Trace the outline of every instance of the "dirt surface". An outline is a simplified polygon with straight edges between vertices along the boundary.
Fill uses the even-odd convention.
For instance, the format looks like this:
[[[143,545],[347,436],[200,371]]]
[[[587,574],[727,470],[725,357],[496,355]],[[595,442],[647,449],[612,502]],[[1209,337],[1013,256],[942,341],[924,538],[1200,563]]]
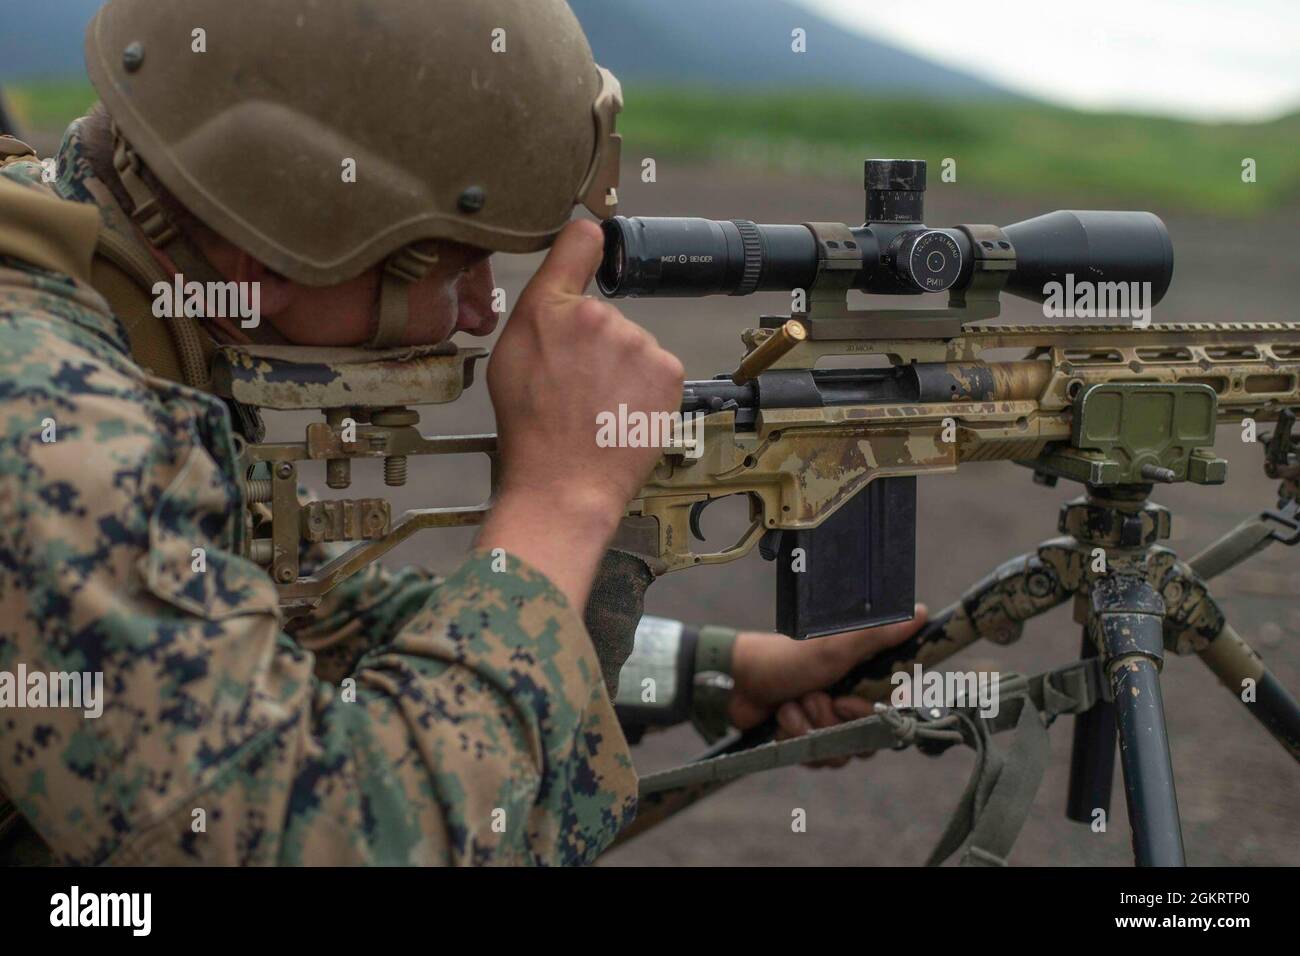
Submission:
[[[968,750],[931,759],[913,751],[882,754],[839,770],[786,769],[746,779],[605,858],[608,865],[918,865],[937,839],[973,765]],[[1172,658],[1165,667],[1164,691],[1188,859],[1193,865],[1300,863],[1300,782],[1295,763],[1195,658]],[[934,608],[943,607],[997,564],[1056,535],[1057,508],[1079,490],[1034,486],[1029,471],[1009,463],[983,463],[919,482],[918,595]],[[1294,216],[1240,224],[1166,216],[1178,259],[1172,291],[1156,312],[1156,321],[1300,320],[1294,296],[1299,230]],[[793,180],[707,168],[677,167],[661,160],[657,184],[642,184],[634,168],[625,173],[623,213],[747,218],[762,222],[861,221],[864,202],[859,169],[830,180]],[[1300,552],[1278,546],[1215,582],[1215,591],[1236,626],[1293,692],[1300,690],[1300,606],[1294,601]],[[1128,865],[1131,859],[1123,793],[1117,783],[1108,831],[1099,834],[1063,818],[1071,723],[1067,717],[1053,726],[1051,767],[1011,859],[1018,864]],[[637,301],[624,308],[682,357],[692,378],[732,370],[741,352],[739,333],[762,312],[789,311],[785,296],[763,295],[742,299]],[[1226,487],[1173,486],[1155,497],[1175,514],[1172,547],[1188,558],[1244,517],[1274,504],[1274,484],[1262,476],[1260,446],[1242,444],[1238,428],[1220,431],[1217,450],[1231,463]],[[731,565],[669,576],[650,589],[648,611],[696,622],[766,629],[773,619],[772,569],[755,555]],[[976,646],[954,659],[956,667],[1033,673],[1067,662],[1078,653],[1079,629],[1064,608],[1029,625],[1021,642],[1010,647]],[[1102,194],[1059,195],[1054,203],[994,201],[951,184],[931,188],[928,222],[1013,222],[1058,208],[1110,208]],[[412,460],[412,480],[393,500],[396,508],[477,503],[487,482],[486,463],[472,460],[433,464]],[[488,432],[494,427],[485,389],[480,385],[456,406],[425,411],[422,427],[427,434]],[[417,538],[392,554],[394,564],[409,560],[444,569],[454,565],[472,535],[457,531]],[[642,769],[660,769],[695,755],[701,747],[692,730],[683,729],[652,737],[634,752]],[[498,256],[498,278],[513,302],[540,259]],[[356,466],[355,496],[384,493],[375,470]],[[1003,314],[1011,321],[1042,320],[1037,306],[1010,299]],[[273,424],[277,437],[301,437],[301,416],[279,416]],[[791,832],[793,809],[807,811],[807,833]],[[705,529],[723,538],[729,521],[713,519]]]

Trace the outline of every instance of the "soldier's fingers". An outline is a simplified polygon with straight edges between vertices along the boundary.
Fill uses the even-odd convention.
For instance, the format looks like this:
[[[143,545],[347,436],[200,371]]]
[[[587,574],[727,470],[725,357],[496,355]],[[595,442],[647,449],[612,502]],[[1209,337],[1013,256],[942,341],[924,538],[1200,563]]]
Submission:
[[[831,705],[835,714],[841,721],[850,721],[872,716],[874,712],[872,703],[862,698],[853,696],[847,696],[834,699]]]
[[[536,295],[552,296],[561,295],[583,296],[600,264],[603,253],[603,235],[599,226],[587,220],[574,220],[564,227],[555,241],[542,265],[525,290],[524,297]]]
[[[816,728],[838,724],[829,696],[819,691],[805,695],[799,702],[790,701],[784,704],[777,711],[778,732],[775,739],[781,740],[803,735]],[[845,766],[849,761],[848,756],[808,762],[804,766],[815,769],[837,768]]]
[[[849,757],[838,757],[836,758],[830,758],[821,761],[811,762],[805,766],[817,769],[832,769],[841,768],[847,765],[850,759]]]
[[[789,735],[796,736],[816,728],[833,726],[837,723],[829,695],[822,692],[813,692],[803,696],[797,703],[790,703],[802,718],[802,723],[793,714],[789,721],[795,726],[806,726],[807,729]],[[813,769],[825,769],[844,767],[850,759],[844,756],[816,761],[808,761],[804,766]]]
[[[777,710],[776,717],[779,730],[786,738],[799,736],[808,733],[812,728],[812,724],[808,717],[798,703],[790,701],[783,704]]]
[[[802,708],[815,727],[822,728],[834,726],[840,722],[836,717],[830,696],[823,691],[814,691],[803,696],[800,700]]]

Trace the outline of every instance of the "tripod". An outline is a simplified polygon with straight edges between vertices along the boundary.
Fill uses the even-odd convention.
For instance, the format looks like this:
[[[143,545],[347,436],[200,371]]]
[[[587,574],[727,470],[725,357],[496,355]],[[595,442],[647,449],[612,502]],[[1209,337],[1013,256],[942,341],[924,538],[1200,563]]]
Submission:
[[[1102,698],[1076,717],[1066,817],[1090,823],[1099,812],[1109,815],[1117,740],[1136,864],[1178,867],[1185,861],[1159,677],[1166,653],[1198,656],[1292,754],[1300,757],[1300,708],[1231,626],[1196,569],[1201,557],[1185,564],[1159,542],[1170,537],[1170,511],[1150,501],[1151,484],[1125,484],[1114,486],[1087,486],[1087,494],[1062,506],[1058,527],[1066,536],[1045,541],[1035,552],[1014,559],[966,593],[959,605],[941,614],[930,634],[919,635],[916,658],[933,663],[981,636],[1003,644],[1018,638],[1023,622],[1073,598],[1075,620],[1083,626],[1082,659],[1096,658],[1105,679]],[[1205,552],[1218,555],[1222,571],[1224,550]]]
[[[1089,824],[1098,812],[1109,815],[1118,741],[1135,863],[1144,866],[1181,866],[1185,858],[1159,678],[1166,654],[1196,655],[1290,753],[1300,761],[1300,706],[1228,622],[1205,582],[1274,543],[1300,544],[1300,464],[1291,430],[1296,416],[1286,409],[1265,448],[1267,474],[1283,480],[1278,508],[1248,519],[1186,563],[1160,543],[1170,536],[1170,510],[1149,500],[1155,480],[1170,481],[1170,470],[1135,465],[1123,474],[1134,479],[1111,484],[1083,481],[1087,493],[1061,507],[1057,537],[999,566],[905,642],[859,666],[830,689],[833,694],[856,693],[878,701],[889,698],[892,673],[918,665],[929,670],[978,639],[1009,645],[1020,637],[1025,622],[1073,598],[1075,619],[1084,630],[1079,662],[1012,684],[1026,701],[1005,720],[984,722],[985,734],[1023,726],[1023,708],[1031,703],[1049,720],[1066,713],[1075,717],[1066,817]],[[957,743],[985,746],[956,729],[955,708],[917,709],[906,715],[894,711],[775,743],[771,724],[723,740],[690,765],[642,778],[643,816],[627,835],[644,830],[744,774],[814,760],[913,744],[934,755]],[[963,833],[980,836],[979,815],[991,806],[1009,817],[982,829],[996,850],[982,855],[1004,861],[1041,778],[1045,738],[1024,737],[1039,742],[1035,767],[1017,764],[1020,777],[996,794],[1010,776],[994,765],[986,785],[974,778],[963,801],[968,819],[941,846],[953,847]],[[1078,461],[1067,456],[1039,459],[1035,479],[1053,486],[1059,477],[1078,475]],[[967,729],[975,726],[972,713],[962,717]]]

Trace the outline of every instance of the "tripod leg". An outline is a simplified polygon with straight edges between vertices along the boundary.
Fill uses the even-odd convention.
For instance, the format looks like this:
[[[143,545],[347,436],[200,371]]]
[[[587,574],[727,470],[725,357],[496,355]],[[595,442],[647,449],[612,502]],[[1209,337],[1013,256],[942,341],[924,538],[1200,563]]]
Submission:
[[[1295,759],[1300,760],[1300,705],[1267,668],[1260,658],[1227,622],[1222,609],[1213,598],[1193,565],[1171,564],[1160,583],[1161,593],[1167,597],[1177,595],[1166,608],[1166,647],[1179,654],[1195,652],[1220,680],[1288,751]],[[1249,688],[1254,691],[1250,694],[1243,694]]]
[[[1080,823],[1092,823],[1095,810],[1100,809],[1109,819],[1114,770],[1116,729],[1114,704],[1100,698],[1091,708],[1075,716],[1066,812],[1067,818]],[[1082,642],[1081,658],[1097,657],[1097,648],[1085,627]]]
[[[1097,581],[1091,593],[1091,622],[1112,690],[1135,861],[1139,866],[1185,866],[1182,836],[1159,679],[1159,668],[1163,658],[1163,626],[1164,604],[1158,592],[1142,578],[1114,573]]]
[[[1261,659],[1226,622],[1221,632],[1199,655],[1201,659],[1230,691],[1242,701],[1251,713],[1296,759],[1300,761],[1300,705],[1267,668]],[[1242,695],[1248,681],[1254,682],[1254,700],[1246,700]]]

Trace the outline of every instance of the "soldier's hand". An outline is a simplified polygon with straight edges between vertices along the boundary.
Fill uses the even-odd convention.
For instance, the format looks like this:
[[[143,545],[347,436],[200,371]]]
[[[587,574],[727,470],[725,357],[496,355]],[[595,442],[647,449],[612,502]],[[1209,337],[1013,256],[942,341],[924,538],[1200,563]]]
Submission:
[[[497,418],[502,469],[495,506],[480,540],[481,546],[502,547],[541,568],[581,609],[598,561],[629,500],[638,493],[662,452],[654,447],[597,447],[598,418],[602,413],[653,414],[679,410],[684,372],[681,361],[660,347],[651,334],[622,316],[611,304],[584,295],[602,258],[601,229],[589,221],[574,221],[566,227],[522,295],[499,340],[488,367],[487,380]]]
[[[729,719],[741,731],[759,725],[775,713],[778,725],[778,740],[798,736],[813,730],[873,715],[872,702],[856,696],[831,697],[824,689],[835,683],[857,664],[908,639],[927,622],[927,608],[918,603],[912,621],[798,642],[776,633],[740,632],[734,645],[731,666],[735,686],[730,703]],[[816,763],[812,766],[843,766],[848,757]]]

